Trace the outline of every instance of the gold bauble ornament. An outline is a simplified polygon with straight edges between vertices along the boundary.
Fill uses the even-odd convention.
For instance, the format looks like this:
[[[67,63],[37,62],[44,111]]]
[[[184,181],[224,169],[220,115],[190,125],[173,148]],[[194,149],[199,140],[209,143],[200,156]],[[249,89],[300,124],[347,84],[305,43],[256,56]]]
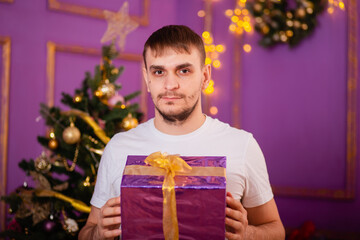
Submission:
[[[98,87],[97,91],[100,91],[102,93],[100,97],[103,97],[108,99],[115,95],[115,88],[114,84],[110,83],[111,82],[107,79]]]
[[[58,146],[58,141],[55,139],[50,139],[48,143],[48,147],[53,150],[57,148]]]
[[[73,122],[71,122],[69,127],[66,128],[63,132],[63,137],[64,141],[68,144],[75,144],[75,143],[79,142],[81,134],[78,128],[76,127],[75,126]]]
[[[121,126],[125,131],[126,129],[126,131],[136,127],[138,125],[138,121],[137,119],[133,117],[131,113],[129,113],[127,117],[125,117],[122,121]]]
[[[42,172],[42,173],[46,173],[50,170],[51,166],[49,158],[46,156],[45,152],[41,152],[43,153],[38,157],[35,159],[34,164],[36,170]]]

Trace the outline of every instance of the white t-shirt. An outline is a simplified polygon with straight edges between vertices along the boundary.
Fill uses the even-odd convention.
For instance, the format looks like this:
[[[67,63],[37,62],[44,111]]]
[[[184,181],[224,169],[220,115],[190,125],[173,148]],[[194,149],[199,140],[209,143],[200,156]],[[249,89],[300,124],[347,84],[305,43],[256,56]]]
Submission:
[[[171,135],[165,134],[156,129],[154,125],[154,119],[151,119],[135,128],[128,131],[119,133],[114,136],[106,146],[99,166],[94,193],[91,200],[91,204],[99,209],[111,198],[120,196],[120,188],[123,171],[128,155],[148,155],[154,152],[160,151],[170,154],[179,154],[183,156],[226,156],[227,160],[226,165],[226,190],[231,193],[234,198],[240,200],[245,208],[249,208],[259,206],[267,202],[273,198],[273,194],[270,185],[264,157],[260,148],[252,134],[245,131],[230,127],[229,125],[207,116],[203,125],[198,129],[188,134],[182,135]]]

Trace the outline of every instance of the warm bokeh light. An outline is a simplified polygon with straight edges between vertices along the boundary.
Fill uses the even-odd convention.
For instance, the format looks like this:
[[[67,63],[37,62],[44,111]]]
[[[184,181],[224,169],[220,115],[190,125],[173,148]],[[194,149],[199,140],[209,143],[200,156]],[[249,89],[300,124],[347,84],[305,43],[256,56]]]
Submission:
[[[220,45],[216,45],[216,51],[220,53],[224,51],[225,50],[224,45],[218,44]]]
[[[243,33],[243,29],[241,28],[236,28],[236,31],[235,32],[240,35]]]
[[[293,35],[293,31],[289,30],[286,31],[286,36],[288,37],[292,37]]]
[[[210,33],[208,31],[204,31],[202,34],[202,36],[204,39],[208,39],[210,37]]]
[[[75,96],[74,101],[78,103],[79,102],[81,102],[82,98],[81,96]]]
[[[197,14],[199,17],[205,17],[205,11],[203,10],[199,10]]]
[[[212,61],[211,58],[206,57],[205,59],[205,63],[206,65],[211,64]]]
[[[213,60],[213,65],[215,68],[219,68],[221,65],[221,64],[219,60],[215,60],[214,62]]]
[[[205,90],[203,92],[204,94],[209,95],[213,93],[214,91],[214,86],[213,88],[214,82],[215,81],[211,80],[210,79],[209,84]]]
[[[250,44],[244,44],[243,48],[245,52],[249,53],[251,50],[252,49]]]
[[[244,22],[250,22],[250,17],[249,16],[245,16],[243,19]]]
[[[233,32],[236,30],[236,26],[233,24],[232,24],[229,26],[229,30]]]
[[[206,65],[213,64],[211,65],[215,68],[217,68],[221,67],[221,63],[219,59],[219,55],[225,51],[225,46],[221,44],[215,45],[217,44],[213,44],[213,40],[212,35],[210,32],[206,31],[205,30],[202,34],[203,39],[204,43],[204,47],[206,55],[205,62]]]
[[[341,10],[345,10],[345,3],[341,0],[328,0],[328,7],[327,11],[331,14],[335,11],[336,8],[340,8]]]
[[[55,138],[55,132],[54,134],[53,129],[49,134],[50,139],[51,138]]]
[[[237,8],[237,9],[234,10],[234,14],[237,15],[241,15],[242,11],[241,10]],[[230,14],[230,16],[231,16],[231,15]]]
[[[231,17],[233,14],[233,10],[229,9],[225,11],[225,15],[229,17]]]
[[[215,115],[218,113],[218,108],[216,106],[212,106],[211,108],[210,106],[209,112],[210,110],[210,114]]]
[[[250,23],[251,19],[249,15],[249,11],[246,8],[246,0],[237,0],[237,5],[234,10],[230,10],[225,11],[225,15],[231,19],[231,23],[229,26],[229,30],[234,33],[239,35],[243,34],[244,31],[250,33],[253,29]]]
[[[339,2],[339,8],[343,10],[344,10],[345,6],[346,5],[342,2]]]
[[[237,16],[232,16],[231,19],[234,23],[237,23],[239,21],[239,17]]]

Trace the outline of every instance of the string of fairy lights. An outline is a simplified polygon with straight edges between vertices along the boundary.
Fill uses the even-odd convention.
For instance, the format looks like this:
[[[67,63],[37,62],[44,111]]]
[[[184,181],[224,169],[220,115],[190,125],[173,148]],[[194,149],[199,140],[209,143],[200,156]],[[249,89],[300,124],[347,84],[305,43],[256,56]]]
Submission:
[[[271,27],[264,23],[263,21],[266,16],[272,14],[271,9],[264,7],[273,4],[285,3],[283,2],[287,0],[255,0],[250,1],[244,0],[237,0],[236,5],[234,9],[227,9],[224,14],[230,21],[228,28],[230,33],[237,35],[252,34],[255,28],[261,27],[259,31],[264,35],[269,33]],[[283,15],[286,19],[286,25],[291,28],[294,27],[294,31],[288,29],[287,31],[280,31],[272,36],[272,41],[285,43],[288,42],[291,46],[291,41],[297,29],[297,28],[303,31],[307,31],[309,27],[304,20],[301,24],[301,20],[307,16],[315,15],[315,9],[313,2],[308,0],[299,0],[300,7],[292,12],[288,11]],[[225,52],[226,48],[225,44],[215,44],[213,34],[209,31],[203,31],[202,36],[205,47],[206,57],[205,64],[211,64],[214,69],[221,69],[222,63],[220,58],[221,54]],[[345,4],[343,0],[328,0],[326,7],[326,9],[329,14],[333,14],[336,9],[345,10]],[[210,97],[216,90],[215,84],[214,80],[211,80],[207,88],[203,92],[206,96]],[[242,48],[245,53],[250,53],[252,49],[251,43],[243,43]],[[208,109],[211,115],[215,115],[219,112],[216,106],[212,106]],[[204,10],[199,10],[197,15],[202,18],[209,14]],[[257,13],[261,12],[265,17],[263,18],[253,13]],[[299,22],[296,17],[300,18]]]

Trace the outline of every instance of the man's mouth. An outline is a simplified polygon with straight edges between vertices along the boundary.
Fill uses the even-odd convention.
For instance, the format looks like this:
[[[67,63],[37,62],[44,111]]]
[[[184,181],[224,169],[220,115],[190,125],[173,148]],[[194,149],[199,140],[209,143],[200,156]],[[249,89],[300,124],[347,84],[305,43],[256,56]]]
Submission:
[[[184,98],[184,95],[182,94],[161,94],[157,97],[160,99],[169,101],[174,100],[178,100]]]

